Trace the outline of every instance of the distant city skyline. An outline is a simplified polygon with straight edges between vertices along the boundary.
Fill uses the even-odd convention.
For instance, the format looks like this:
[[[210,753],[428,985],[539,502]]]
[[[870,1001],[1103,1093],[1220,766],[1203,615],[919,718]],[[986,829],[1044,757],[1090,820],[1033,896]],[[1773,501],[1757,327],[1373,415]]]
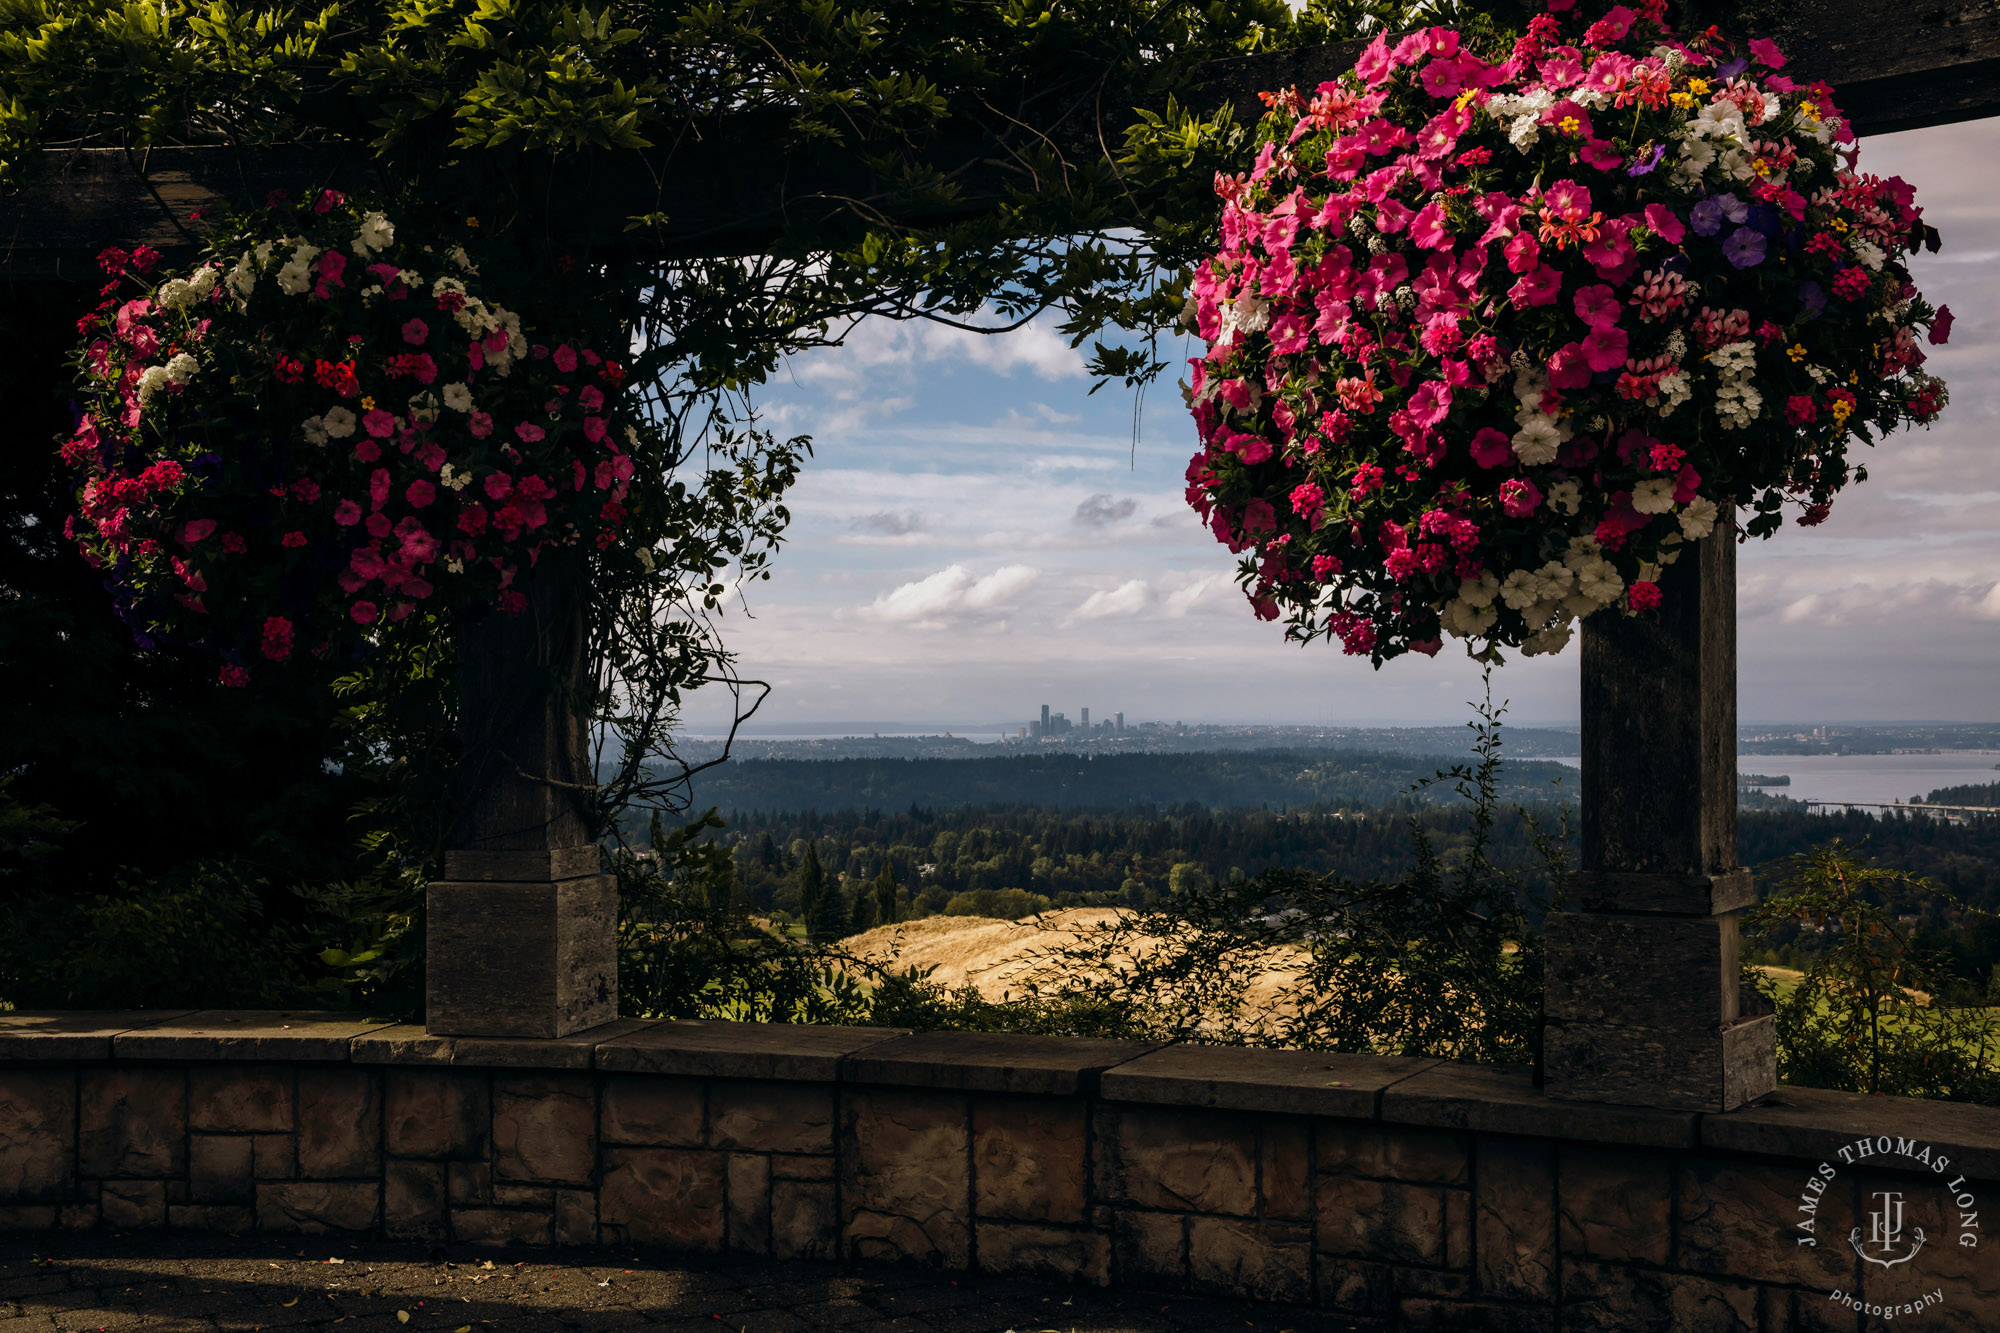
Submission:
[[[1479,670],[1450,646],[1434,660],[1401,658],[1379,671],[1330,647],[1285,644],[1280,627],[1254,620],[1234,580],[1234,561],[1184,506],[1182,474],[1195,440],[1170,375],[1139,399],[1112,386],[1092,397],[1081,357],[1046,319],[993,339],[930,324],[865,324],[845,346],[795,357],[756,398],[764,428],[813,436],[816,450],[788,503],[794,519],[770,581],[752,584],[719,626],[746,674],[772,683],[759,725],[893,718],[917,725],[1012,718],[1016,730],[1042,700],[1105,700],[1135,718],[1343,725],[1463,722],[1479,689]],[[1982,121],[1865,140],[1861,169],[1908,178],[1945,248],[1912,259],[1917,282],[1958,314],[1950,346],[1926,349],[1953,398],[1935,429],[1900,434],[1858,454],[1872,475],[1840,496],[1826,524],[1741,548],[1739,716],[1781,722],[2000,720],[2000,476],[1993,445],[2000,405],[2000,203],[1989,182],[2000,153],[2000,121]],[[1575,648],[1553,659],[1511,660],[1493,676],[1515,722],[1573,726],[1578,713]],[[697,693],[689,722],[713,727],[722,709]],[[1161,352],[1178,359],[1199,347],[1168,339]]]

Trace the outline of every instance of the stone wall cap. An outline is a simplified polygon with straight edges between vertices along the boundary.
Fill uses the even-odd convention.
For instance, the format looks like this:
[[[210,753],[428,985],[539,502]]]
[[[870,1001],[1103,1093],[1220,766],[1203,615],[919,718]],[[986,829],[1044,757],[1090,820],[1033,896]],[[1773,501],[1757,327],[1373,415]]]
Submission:
[[[1753,1105],[1729,1112],[1703,1115],[1700,1129],[1701,1145],[1713,1149],[1849,1166],[1837,1151],[1860,1138],[1912,1139],[1931,1146],[1951,1159],[1953,1172],[1988,1181],[2000,1180],[2000,1109],[1959,1103],[1783,1086]],[[1927,1170],[1896,1155],[1877,1155],[1867,1158],[1868,1167],[1889,1170]]]
[[[907,1035],[873,1045],[846,1060],[841,1075],[843,1082],[1004,1093],[1066,1095],[1092,1092],[1101,1072],[1158,1050],[1158,1043],[1151,1043],[1025,1034],[948,1031]]]
[[[1372,1119],[1377,1116],[1383,1092],[1440,1064],[1437,1059],[1347,1054],[1285,1049],[1187,1046],[1160,1049],[1106,1073],[1100,1082],[1101,1095],[1109,1100],[1218,1109]]]
[[[904,1029],[695,1020],[675,1020],[654,1023],[644,1029],[597,1044],[595,1066],[601,1070],[705,1077],[830,1082],[838,1080],[841,1061],[855,1052],[909,1033]]]
[[[1562,1100],[1533,1086],[1530,1074],[1499,1067],[1457,1063],[1442,1063],[1384,1090],[1379,1116],[1390,1123],[1642,1147],[1683,1148],[1695,1146],[1698,1113]]]
[[[113,1038],[121,1034],[158,1025],[197,1012],[189,1009],[169,1010],[46,1011],[0,1011],[0,1060],[102,1060],[111,1058]]]
[[[348,1061],[352,1039],[365,1033],[393,1025],[393,1019],[312,1010],[289,1011],[204,1010],[142,1029],[121,1033],[112,1039],[112,1055],[117,1058],[251,1061]]]
[[[429,1066],[588,1070],[594,1066],[596,1049],[602,1042],[654,1027],[656,1020],[618,1019],[562,1038],[459,1037],[430,1034],[422,1025],[402,1024],[365,1033],[353,1040],[351,1059],[357,1063]]]

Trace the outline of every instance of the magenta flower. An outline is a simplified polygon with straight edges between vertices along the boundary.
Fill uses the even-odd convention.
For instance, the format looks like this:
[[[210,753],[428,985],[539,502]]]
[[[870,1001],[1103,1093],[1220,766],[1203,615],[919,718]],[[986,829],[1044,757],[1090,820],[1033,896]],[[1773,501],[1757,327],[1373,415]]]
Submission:
[[[333,516],[335,522],[342,526],[353,526],[361,521],[362,511],[359,505],[353,500],[342,500],[336,505]]]
[[[514,434],[524,443],[533,443],[538,442],[545,438],[545,431],[541,427],[525,421],[517,423]]]
[[[1574,308],[1577,315],[1585,324],[1595,327],[1608,327],[1616,325],[1622,312],[1622,304],[1611,287],[1604,285],[1592,285],[1579,290],[1573,299]]]
[[[493,428],[493,421],[491,415],[483,411],[475,411],[469,415],[468,424],[469,433],[476,438],[485,438],[491,435]]]
[[[1645,207],[1644,216],[1646,225],[1669,244],[1679,244],[1685,236],[1685,225],[1678,215],[1663,204],[1650,203]]]
[[[356,601],[350,609],[350,615],[355,622],[362,625],[367,625],[376,621],[379,615],[379,607],[372,601]]]
[[[565,373],[573,373],[577,366],[577,354],[569,345],[563,344],[554,349],[553,358],[559,370]]]
[[[1411,398],[1409,408],[1411,418],[1424,427],[1433,427],[1443,421],[1450,411],[1453,396],[1450,387],[1438,381],[1429,381],[1422,385]]]
[[[1530,516],[1542,502],[1543,495],[1530,479],[1516,478],[1502,483],[1499,493],[1503,509],[1510,517],[1521,518]]]
[[[1535,269],[1520,278],[1509,291],[1510,299],[1516,307],[1531,307],[1551,304],[1559,297],[1561,289],[1561,276],[1557,270],[1546,265],[1537,265]]]
[[[405,490],[405,499],[415,508],[424,508],[433,503],[436,495],[435,488],[431,482],[424,480],[413,481]]]
[[[1948,343],[1954,317],[1948,305],[1941,305],[1937,309],[1928,334],[1928,341],[1934,345],[1943,345]]]
[[[1475,434],[1470,443],[1470,451],[1474,460],[1481,468],[1491,469],[1510,463],[1514,457],[1510,439],[1506,434],[1492,427],[1485,427]]]
[[[386,438],[393,434],[397,425],[397,418],[389,413],[378,408],[368,410],[363,417],[363,426],[369,436],[376,438]]]
[[[1622,368],[1628,359],[1628,336],[1624,330],[1616,327],[1597,326],[1593,328],[1583,341],[1582,347],[1585,360],[1593,371],[1608,371]]]
[[[1788,58],[1780,53],[1775,43],[1768,39],[1752,39],[1746,43],[1753,57],[1760,63],[1773,70],[1782,69],[1788,62]]]
[[[420,318],[412,318],[402,326],[401,333],[405,343],[412,345],[422,345],[428,337],[429,333],[428,325]]]

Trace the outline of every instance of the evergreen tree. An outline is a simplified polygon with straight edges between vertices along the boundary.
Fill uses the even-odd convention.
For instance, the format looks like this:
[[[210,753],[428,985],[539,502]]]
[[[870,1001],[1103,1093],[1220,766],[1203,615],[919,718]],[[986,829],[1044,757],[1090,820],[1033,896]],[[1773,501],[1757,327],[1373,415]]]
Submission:
[[[897,917],[897,898],[898,886],[890,865],[885,861],[872,886],[875,909],[874,915],[876,924],[883,925],[895,924]]]
[[[797,878],[799,905],[799,918],[810,926],[820,902],[828,894],[828,887],[815,844],[809,839],[806,843]]]
[[[848,926],[848,934],[853,935],[861,934],[877,924],[877,904],[870,884],[859,887],[854,895]]]
[[[806,914],[809,937],[816,942],[830,942],[846,936],[849,922],[849,907],[839,883],[826,882]]]

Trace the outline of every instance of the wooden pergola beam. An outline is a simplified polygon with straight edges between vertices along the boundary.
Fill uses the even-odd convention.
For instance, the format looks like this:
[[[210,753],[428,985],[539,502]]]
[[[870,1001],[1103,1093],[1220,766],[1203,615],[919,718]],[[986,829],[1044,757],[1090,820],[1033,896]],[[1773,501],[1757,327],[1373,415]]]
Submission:
[[[121,150],[50,151],[47,169],[32,186],[0,202],[0,276],[24,279],[88,277],[96,251],[113,241],[174,251],[193,248],[190,212],[260,199],[271,190],[330,184],[351,190],[372,183],[369,155],[360,145],[329,144],[303,153],[297,147],[241,153],[225,148],[166,148],[131,156]],[[759,252],[789,226],[834,219],[854,200],[890,201],[893,192],[858,165],[816,155],[771,169],[764,131],[723,124],[714,135],[664,151],[599,156],[567,169],[547,183],[558,197],[583,203],[604,234],[622,235],[628,218],[664,212],[666,225],[644,232],[642,243],[664,256]],[[1876,135],[2000,114],[2000,0],[1948,0],[1918,8],[1892,0],[1831,0],[1772,15],[1763,31],[1791,55],[1790,76],[1832,83],[1859,134]],[[1257,92],[1292,85],[1313,86],[1350,68],[1360,43],[1342,43],[1216,62],[1186,100],[1199,108],[1229,104],[1246,121],[1262,114]],[[1032,183],[999,144],[969,142],[940,149],[939,159],[964,161],[960,203],[920,222],[973,214],[1010,188]],[[1075,157],[1099,151],[1093,126],[1042,126]],[[700,191],[674,188],[690,179],[704,182]]]

